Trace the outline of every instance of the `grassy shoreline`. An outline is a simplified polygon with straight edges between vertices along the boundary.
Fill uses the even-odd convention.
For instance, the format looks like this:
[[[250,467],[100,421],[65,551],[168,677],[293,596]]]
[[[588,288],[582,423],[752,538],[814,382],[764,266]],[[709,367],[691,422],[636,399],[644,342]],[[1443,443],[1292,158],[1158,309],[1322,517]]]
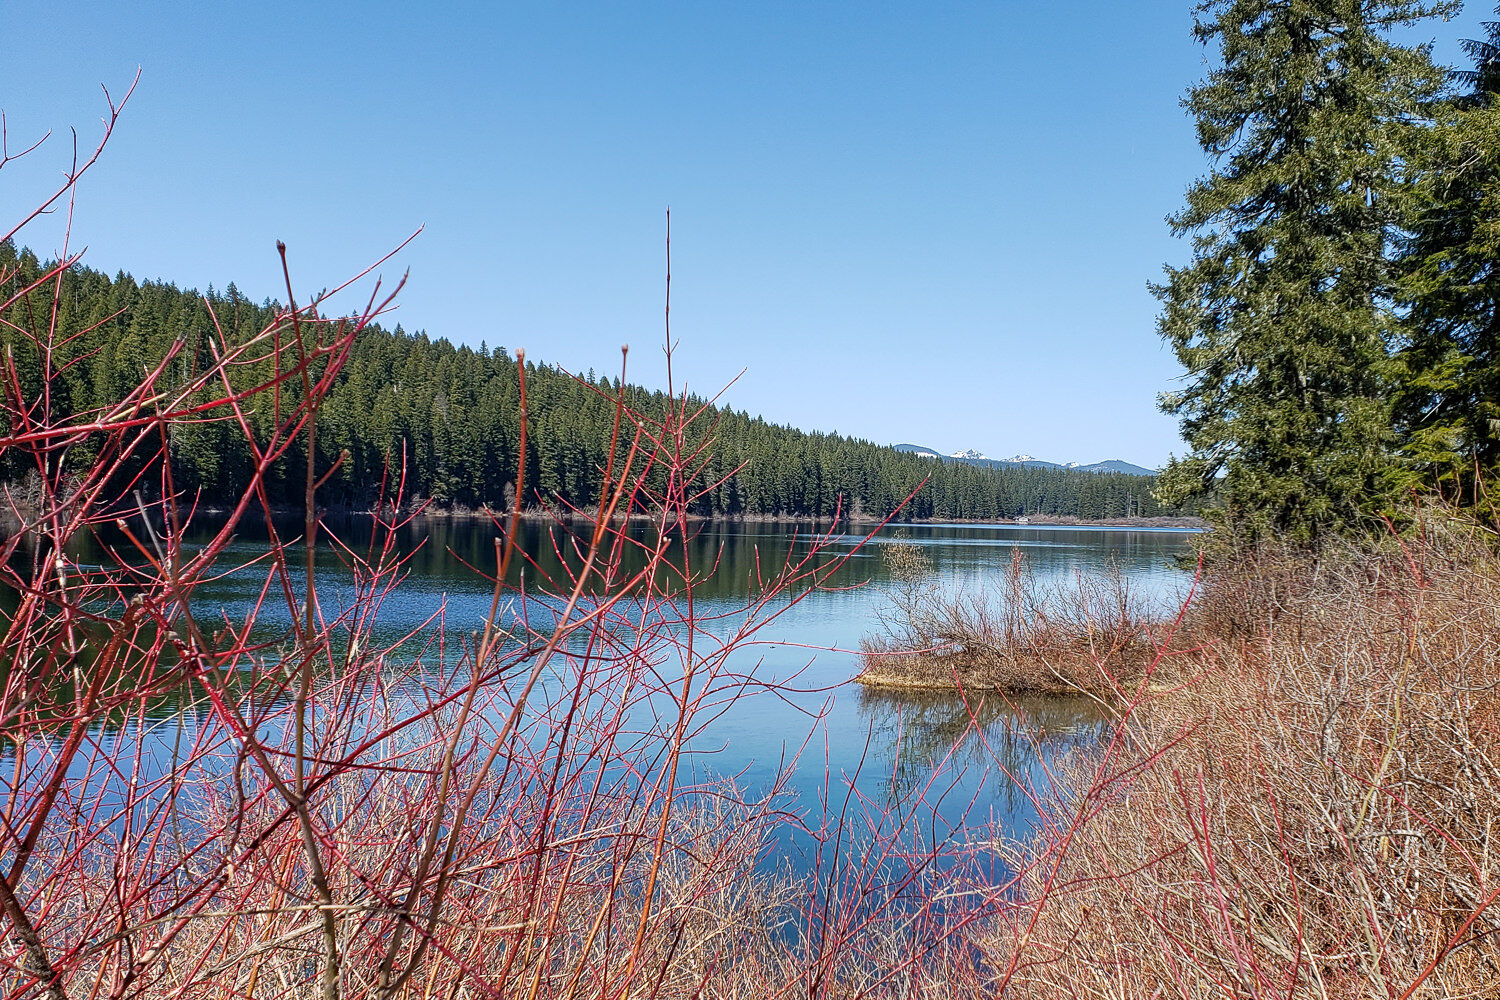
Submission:
[[[1011,564],[990,590],[950,589],[938,583],[931,561],[922,546],[899,540],[881,546],[881,555],[894,582],[887,607],[877,617],[877,629],[861,641],[858,684],[875,689],[959,690],[977,692],[1108,695],[1134,682],[1162,653],[1173,637],[1170,622],[1152,618],[1118,566],[1107,567],[1102,573],[1059,584],[1044,584],[1033,576],[1021,550],[1015,550]]]
[[[1085,820],[1014,845],[1037,916],[1024,940],[1013,921],[996,947],[1049,955],[1047,966],[1021,974],[1029,995],[1041,998],[1174,995],[1479,997],[1500,992],[1500,917],[1493,861],[1500,843],[1500,570],[1494,530],[1461,517],[1418,511],[1412,536],[1306,556],[1264,548],[1211,571],[1183,622],[1182,655],[1163,659],[1157,676],[1168,683],[1121,708],[1115,743],[1062,765],[1056,816],[1077,816],[1078,796],[1099,796]]]

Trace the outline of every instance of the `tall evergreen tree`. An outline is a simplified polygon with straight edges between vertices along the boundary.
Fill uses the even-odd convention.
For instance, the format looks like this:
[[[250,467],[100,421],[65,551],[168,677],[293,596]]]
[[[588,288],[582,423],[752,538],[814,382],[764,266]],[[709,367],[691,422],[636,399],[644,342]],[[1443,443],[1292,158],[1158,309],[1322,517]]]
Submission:
[[[1161,480],[1162,497],[1172,503],[1217,491],[1223,503],[1219,515],[1241,535],[1272,531],[1307,540],[1347,523],[1382,485],[1394,442],[1389,396],[1394,316],[1390,305],[1392,240],[1413,209],[1412,187],[1404,165],[1414,126],[1441,90],[1442,76],[1425,48],[1394,44],[1390,31],[1457,8],[1455,3],[1414,0],[1206,0],[1196,7],[1195,36],[1204,44],[1218,43],[1223,63],[1190,92],[1184,104],[1196,118],[1200,145],[1216,160],[1213,170],[1188,191],[1185,208],[1170,220],[1175,234],[1194,234],[1194,260],[1152,289],[1164,304],[1158,327],[1187,370],[1185,389],[1162,395],[1162,409],[1180,416],[1190,454],[1171,465]]]
[[[1489,495],[1500,479],[1500,23],[1487,23],[1489,38],[1465,43],[1476,68],[1456,74],[1466,91],[1444,109],[1417,158],[1432,198],[1404,250],[1409,340],[1400,356],[1405,380],[1399,399],[1399,417],[1408,436],[1405,451],[1412,460],[1413,479],[1436,483],[1465,502],[1493,508]]]

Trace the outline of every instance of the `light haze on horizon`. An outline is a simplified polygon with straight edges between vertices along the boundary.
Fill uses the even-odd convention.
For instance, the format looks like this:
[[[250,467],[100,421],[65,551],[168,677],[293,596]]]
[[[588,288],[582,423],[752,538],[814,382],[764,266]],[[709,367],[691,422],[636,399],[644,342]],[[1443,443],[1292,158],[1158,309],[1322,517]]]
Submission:
[[[10,221],[55,185],[77,127],[80,149],[97,141],[103,84],[119,95],[140,66],[142,79],[100,164],[81,186],[73,239],[89,267],[204,289],[233,283],[251,299],[285,298],[274,243],[285,239],[302,294],[354,274],[425,223],[426,229],[383,273],[412,273],[391,324],[477,346],[525,348],[531,360],[616,374],[621,343],[632,345],[629,380],[662,389],[663,217],[671,206],[674,376],[708,396],[746,370],[722,401],[777,423],[893,443],[1085,463],[1114,458],[1153,467],[1181,448],[1174,418],[1158,413],[1154,397],[1182,373],[1155,333],[1156,304],[1145,285],[1190,252],[1163,222],[1207,165],[1179,99],[1214,57],[1191,39],[1192,2],[1058,3],[458,4],[439,10],[390,3],[210,5],[47,4],[7,2],[0,46],[0,95],[12,153],[53,130],[46,146],[0,171],[0,220]],[[1494,5],[1470,2],[1457,20],[1424,24],[1412,37],[1435,42],[1439,61],[1464,65],[1458,39],[1482,37]],[[60,249],[59,215],[24,230],[20,240],[45,257]]]

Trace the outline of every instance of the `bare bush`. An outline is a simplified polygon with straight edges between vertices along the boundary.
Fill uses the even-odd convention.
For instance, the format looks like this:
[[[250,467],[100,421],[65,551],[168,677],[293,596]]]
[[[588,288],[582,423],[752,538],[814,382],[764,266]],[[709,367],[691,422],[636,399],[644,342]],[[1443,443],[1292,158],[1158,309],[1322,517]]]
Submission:
[[[538,502],[507,487],[508,510],[494,513],[495,558],[477,570],[494,590],[488,615],[476,633],[453,633],[438,616],[406,637],[382,642],[376,623],[410,568],[395,539],[413,513],[394,454],[366,548],[357,549],[324,529],[317,491],[331,472],[316,459],[320,409],[359,336],[391,301],[379,288],[346,316],[335,311],[344,284],[299,307],[283,247],[287,302],[262,331],[203,330],[205,364],[180,365],[181,341],[119,402],[68,414],[51,397],[76,336],[52,306],[76,257],[65,253],[34,280],[0,273],[0,306],[11,347],[0,361],[0,456],[31,474],[7,494],[0,585],[11,598],[0,654],[0,914],[0,981],[8,997],[584,997],[818,996],[894,990],[948,967],[941,956],[965,951],[974,904],[953,915],[930,904],[974,853],[955,852],[845,795],[818,823],[786,808],[781,775],[752,797],[725,780],[697,778],[684,763],[693,736],[757,681],[732,667],[736,654],[851,557],[826,535],[760,571],[756,596],[736,614],[701,619],[694,592],[717,567],[696,565],[684,538],[695,499],[721,485],[707,470],[711,414],[669,383],[667,406],[654,415],[631,408],[621,381],[590,383],[614,408],[600,503],[570,516],[563,572],[550,577],[517,546],[520,508]],[[208,420],[234,429],[252,459],[251,483],[217,521],[199,521],[199,497],[178,487],[169,458],[172,436]],[[301,537],[281,535],[264,483],[270,469],[295,458],[304,478]],[[777,834],[810,835],[819,853],[815,874],[795,881],[766,861]],[[233,618],[198,596],[204,584],[229,573],[254,582],[258,596]],[[256,560],[234,564],[229,542],[253,520],[270,540]],[[350,596],[327,602],[317,557],[331,550],[342,562]],[[519,364],[520,482],[525,482],[527,381]],[[69,196],[88,160],[28,219]],[[102,554],[80,560],[81,538]],[[288,622],[267,639],[264,619]]]
[[[1027,901],[999,924],[992,951],[1032,996],[1492,997],[1500,988],[1500,919],[1495,861],[1500,829],[1500,752],[1492,727],[1500,673],[1500,567],[1489,532],[1463,519],[1436,519],[1428,511],[1412,539],[1302,558],[1264,550],[1211,576],[1197,624],[1214,642],[1196,656],[1201,677],[1122,718],[1111,750],[1081,754],[1062,767],[1047,824],[1035,839],[1011,845]]]
[[[877,615],[878,631],[862,640],[863,668],[858,680],[875,687],[948,688],[1062,693],[1111,691],[1134,678],[1154,656],[1151,621],[1120,566],[1112,564],[1095,574],[1079,574],[1065,583],[1048,585],[1038,581],[1018,549],[1007,572],[989,589],[950,587],[939,582],[927,556],[909,540],[881,546],[894,581],[888,605]]]

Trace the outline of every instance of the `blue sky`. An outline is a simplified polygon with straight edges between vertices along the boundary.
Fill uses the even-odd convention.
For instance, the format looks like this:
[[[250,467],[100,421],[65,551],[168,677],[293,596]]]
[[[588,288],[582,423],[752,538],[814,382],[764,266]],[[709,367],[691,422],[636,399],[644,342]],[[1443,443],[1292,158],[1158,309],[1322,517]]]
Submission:
[[[460,342],[506,346],[574,370],[615,371],[620,343],[632,344],[631,380],[661,386],[664,211],[672,207],[675,375],[710,393],[746,370],[726,401],[777,422],[875,439],[1087,462],[1116,457],[1154,466],[1179,447],[1174,420],[1156,412],[1154,399],[1180,372],[1157,338],[1147,282],[1188,253],[1162,221],[1206,164],[1178,100],[1212,57],[1190,39],[1191,2],[788,3],[324,4],[64,4],[6,0],[0,44],[0,96],[13,149],[53,130],[46,147],[0,172],[0,220],[33,201],[66,162],[69,126],[92,142],[103,107],[100,83],[122,91],[140,66],[142,79],[108,152],[81,189],[74,241],[88,244],[88,265],[201,288],[234,282],[253,299],[281,293],[274,240],[284,239],[304,289],[337,283],[425,224],[426,230],[385,273],[412,272],[395,322]],[[1459,63],[1458,38],[1480,36],[1491,5],[1471,3],[1457,21],[1422,26],[1444,60]],[[43,221],[24,240],[45,255],[59,245],[55,220]]]

